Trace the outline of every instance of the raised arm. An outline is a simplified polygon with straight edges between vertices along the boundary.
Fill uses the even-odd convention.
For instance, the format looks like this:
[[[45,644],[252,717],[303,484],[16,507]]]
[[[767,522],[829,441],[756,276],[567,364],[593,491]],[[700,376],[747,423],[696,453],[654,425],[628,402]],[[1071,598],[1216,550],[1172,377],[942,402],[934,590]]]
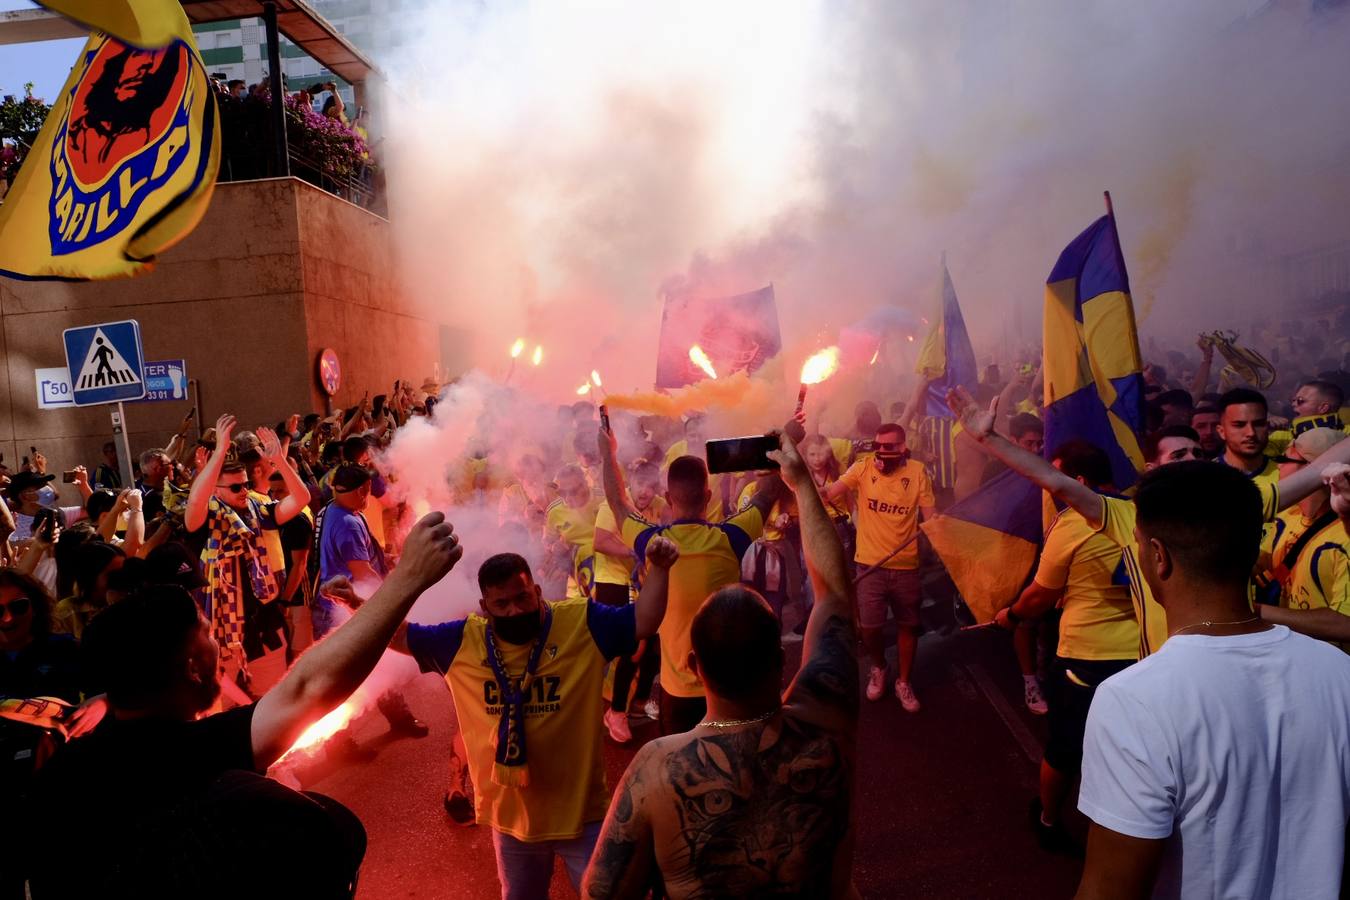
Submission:
[[[648,565],[642,588],[636,603],[636,636],[640,641],[656,634],[665,614],[667,605],[670,569],[679,557],[679,549],[673,542],[657,534],[647,544],[645,555]]]
[[[622,523],[636,513],[627,491],[626,486],[617,457],[617,438],[611,429],[602,424],[598,432],[598,447],[602,460],[602,477],[606,499],[617,522],[622,529]]]
[[[213,493],[231,445],[231,435],[236,423],[234,416],[225,413],[217,420],[215,449],[211,452],[193,480],[184,512],[184,528],[189,533],[197,531],[205,524],[209,501]]]
[[[1322,453],[1313,461],[1302,467],[1295,473],[1278,481],[1277,486],[1279,508],[1283,509],[1292,506],[1323,486],[1323,474],[1328,471],[1340,471],[1334,467],[1350,462],[1350,440],[1341,440]]]
[[[802,716],[834,731],[853,727],[859,711],[859,678],[857,658],[857,618],[854,591],[843,547],[809,472],[792,440],[784,434],[780,439],[780,450],[770,454],[780,464],[783,481],[796,494],[804,556],[816,599],[809,618],[803,644],[802,668],[788,689],[785,699]]]
[[[278,504],[275,515],[278,526],[284,524],[300,514],[309,499],[309,491],[300,475],[290,464],[278,438],[271,428],[261,427],[256,432],[262,444],[262,452],[264,456],[282,476],[288,490],[288,496]]]
[[[994,432],[993,425],[997,416],[998,400],[993,401],[988,410],[982,410],[965,389],[960,387],[948,392],[948,405],[959,416],[966,431],[982,448],[1009,467],[1051,493],[1084,516],[1091,527],[1100,527],[1104,517],[1104,503],[1101,497],[1081,482],[1067,476],[1044,459],[1023,449]]]
[[[441,513],[430,513],[415,525],[405,544],[399,566],[352,618],[304,654],[278,685],[259,701],[252,720],[252,742],[256,766],[263,769],[282,755],[306,729],[348,697],[370,673],[421,592],[440,580],[463,555],[452,527]]]
[[[655,799],[651,796],[661,776],[652,761],[652,744],[646,744],[636,755],[617,790],[583,880],[581,895],[592,900],[626,900],[647,897],[650,890],[655,857],[653,831],[647,807]]]
[[[122,494],[126,511],[127,523],[123,546],[123,550],[128,557],[138,556],[145,541],[145,523],[143,513],[143,496],[140,490],[132,488],[125,490]]]

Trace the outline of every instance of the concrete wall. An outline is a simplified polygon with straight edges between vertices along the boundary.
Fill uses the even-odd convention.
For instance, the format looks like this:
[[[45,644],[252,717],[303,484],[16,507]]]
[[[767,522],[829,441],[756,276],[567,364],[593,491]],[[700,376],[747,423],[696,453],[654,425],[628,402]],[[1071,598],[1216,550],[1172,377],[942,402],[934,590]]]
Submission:
[[[337,405],[353,404],[367,390],[386,393],[396,378],[421,380],[440,359],[440,326],[416,315],[398,287],[391,257],[389,223],[295,178],[219,184],[206,217],[190,236],[162,256],[152,274],[124,281],[71,283],[0,280],[0,449],[12,469],[33,445],[49,458],[52,471],[100,462],[99,447],[112,436],[108,406],[42,411],[37,406],[33,369],[65,365],[60,333],[65,328],[127,318],[139,320],[147,359],[185,358],[189,377],[199,382],[204,424],[210,425],[221,412],[234,412],[246,426],[276,422],[290,413],[324,408],[314,377],[316,355],[324,346],[336,349],[345,371]],[[126,405],[133,453],[163,444],[191,405],[189,400]]]

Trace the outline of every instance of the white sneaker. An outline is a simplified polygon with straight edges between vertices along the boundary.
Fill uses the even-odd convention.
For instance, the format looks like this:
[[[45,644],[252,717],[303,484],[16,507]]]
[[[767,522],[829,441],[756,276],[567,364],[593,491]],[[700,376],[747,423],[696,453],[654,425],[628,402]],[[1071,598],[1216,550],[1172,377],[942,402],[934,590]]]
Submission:
[[[1042,695],[1038,684],[1034,681],[1027,681],[1025,684],[1024,697],[1025,705],[1032,714],[1039,715],[1045,715],[1048,710],[1047,704]]]
[[[895,695],[906,712],[914,713],[920,710],[920,704],[910,684],[901,681],[897,679],[894,686]]]
[[[882,695],[886,673],[884,669],[873,666],[870,670],[866,690],[866,696],[869,701],[876,701],[880,699]]]
[[[644,704],[643,709],[645,716],[649,719],[654,721],[659,720],[659,705],[655,699],[649,699]]]
[[[611,738],[616,742],[621,744],[626,743],[632,739],[632,735],[628,725],[626,714],[620,711],[606,710],[603,715],[603,721]]]

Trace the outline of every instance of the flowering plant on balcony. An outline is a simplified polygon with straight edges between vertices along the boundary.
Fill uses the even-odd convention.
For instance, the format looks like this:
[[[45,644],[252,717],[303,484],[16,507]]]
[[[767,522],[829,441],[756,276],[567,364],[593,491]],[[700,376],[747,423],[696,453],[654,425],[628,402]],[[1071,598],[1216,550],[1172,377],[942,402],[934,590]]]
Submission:
[[[353,179],[358,175],[363,165],[368,163],[368,149],[362,137],[349,125],[339,119],[329,118],[314,111],[312,107],[297,100],[293,94],[285,97],[288,144],[294,153],[321,169],[324,173],[339,179]]]

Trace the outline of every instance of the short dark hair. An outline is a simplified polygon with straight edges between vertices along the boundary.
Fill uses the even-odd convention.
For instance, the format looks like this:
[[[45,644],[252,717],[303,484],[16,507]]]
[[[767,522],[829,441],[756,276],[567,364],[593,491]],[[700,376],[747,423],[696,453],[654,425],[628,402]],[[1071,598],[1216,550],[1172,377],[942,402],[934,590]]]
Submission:
[[[708,473],[706,463],[697,457],[686,455],[675,458],[667,472],[667,489],[673,501],[683,506],[695,505],[703,502],[703,497],[708,488]]]
[[[95,523],[104,514],[111,510],[116,503],[117,494],[111,490],[104,488],[93,491],[85,503],[84,509],[88,519]]]
[[[1044,434],[1044,423],[1039,417],[1031,413],[1024,412],[1014,415],[1011,419],[1009,425],[1009,433],[1015,439],[1019,438],[1026,433],[1034,431]]]
[[[1218,408],[1221,415],[1225,413],[1227,408],[1234,405],[1249,404],[1259,404],[1263,409],[1268,410],[1267,400],[1260,392],[1247,388],[1240,387],[1229,390],[1220,397],[1218,404]]]
[[[656,462],[645,460],[630,467],[629,472],[629,476],[632,481],[645,481],[654,482],[659,485],[661,480],[661,471],[659,466]]]
[[[507,552],[491,556],[480,565],[477,575],[480,591],[485,592],[490,587],[502,584],[517,575],[523,573],[533,581],[532,573],[528,561],[519,554]]]
[[[305,432],[312,431],[322,418],[321,414],[315,413],[305,414],[303,421],[303,428]]]
[[[363,435],[356,435],[346,438],[341,445],[343,458],[348,462],[354,462],[364,453],[371,449],[371,444]]]
[[[721,588],[706,599],[696,614],[690,626],[690,635],[700,674],[710,688],[720,696],[733,700],[749,699],[770,681],[777,685],[781,680],[783,657],[779,621],[764,598],[751,588],[735,584]]]
[[[1187,391],[1183,389],[1172,389],[1163,392],[1157,396],[1151,401],[1161,406],[1178,406],[1186,408],[1193,408],[1194,402],[1192,395]]]
[[[1164,427],[1148,433],[1145,437],[1144,444],[1142,448],[1146,462],[1156,462],[1161,442],[1166,438],[1177,437],[1187,438],[1198,443],[1200,439],[1198,433],[1191,426],[1178,424]]]
[[[232,459],[226,461],[222,466],[220,474],[247,474],[245,464],[237,459]]]
[[[1059,461],[1061,472],[1072,478],[1083,478],[1088,487],[1095,488],[1112,483],[1112,468],[1109,456],[1100,448],[1083,439],[1071,439],[1061,444],[1052,452],[1051,459]]]
[[[101,540],[89,540],[80,544],[73,554],[74,573],[73,578],[76,595],[82,597],[88,596],[98,578],[115,557],[125,557],[124,551],[120,548]]]
[[[104,443],[102,447],[102,451],[106,452],[110,449],[116,450],[116,445],[114,441],[109,441]]]
[[[881,424],[876,430],[877,435],[894,433],[899,435],[901,441],[906,441],[906,433],[904,428],[898,423],[891,422]]]
[[[1192,408],[1191,417],[1193,420],[1195,416],[1205,414],[1220,414],[1218,407],[1212,403],[1203,402]]]
[[[1264,519],[1260,494],[1250,478],[1232,467],[1207,461],[1184,461],[1152,469],[1143,475],[1135,498],[1138,528],[1147,536],[1162,541],[1177,562],[1190,576],[1229,585],[1246,584],[1258,556]]]
[[[1343,407],[1345,394],[1340,386],[1330,381],[1319,379],[1311,379],[1302,383],[1299,387],[1310,387],[1332,404],[1333,411]]]
[[[152,585],[97,613],[85,629],[82,638],[82,660],[94,683],[104,688],[113,706],[129,709],[145,708],[176,685],[181,673],[191,637],[204,621],[191,595],[180,587],[169,585]]]

